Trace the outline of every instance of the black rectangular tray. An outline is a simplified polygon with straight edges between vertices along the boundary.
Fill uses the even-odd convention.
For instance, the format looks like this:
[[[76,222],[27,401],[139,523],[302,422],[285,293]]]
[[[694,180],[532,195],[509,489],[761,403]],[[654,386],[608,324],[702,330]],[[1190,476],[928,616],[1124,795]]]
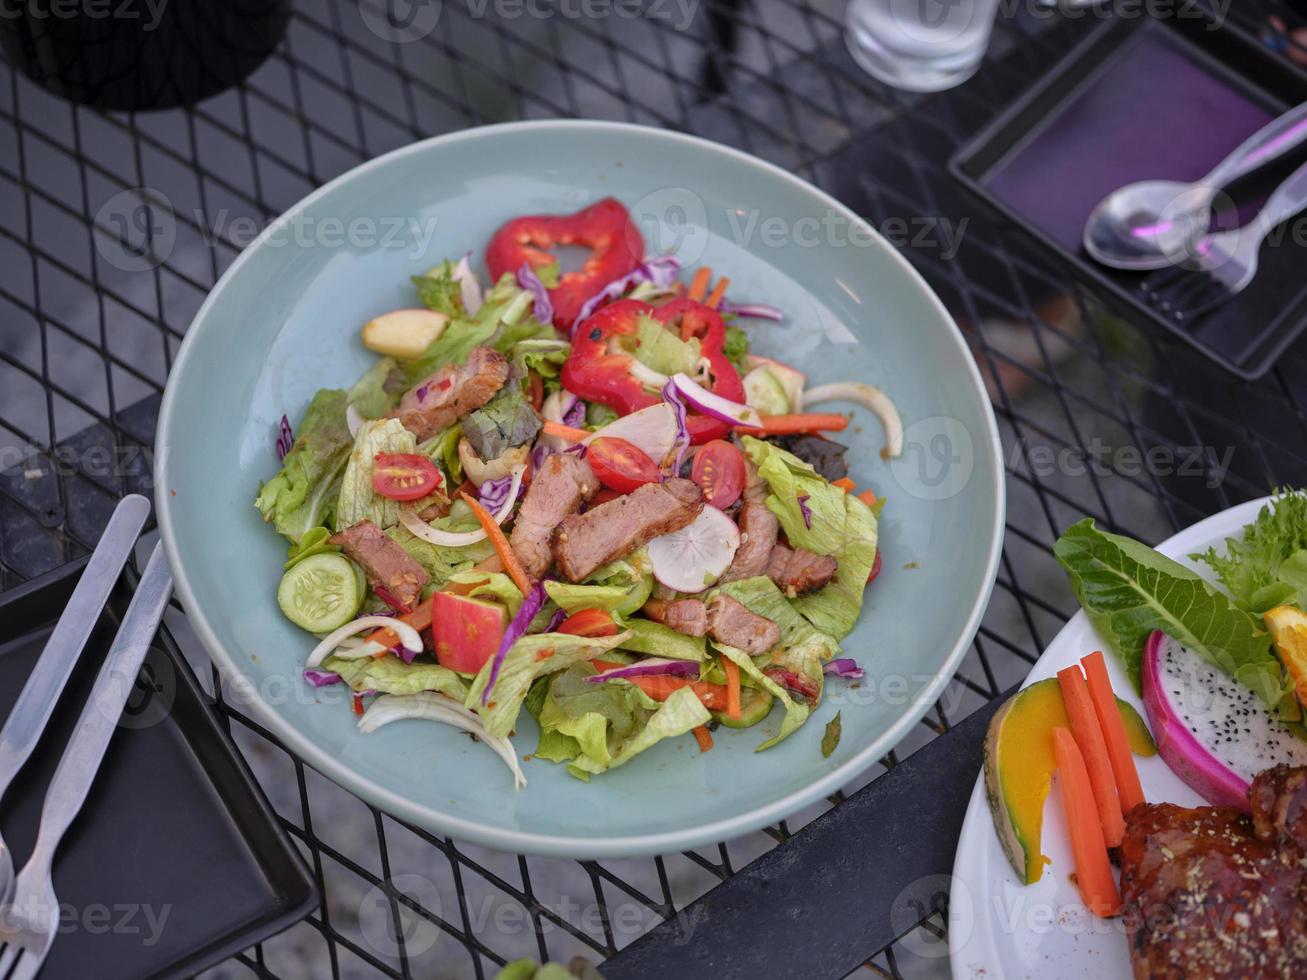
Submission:
[[[160,629],[83,810],[60,848],[54,871],[62,926],[41,975],[44,980],[140,980],[192,976],[281,931],[307,915],[318,903],[317,885],[228,736],[223,731],[193,673],[166,629]],[[0,804],[0,825],[20,867],[32,849],[46,789],[131,595],[131,572],[121,579],[33,757]],[[83,559],[0,596],[0,719],[8,714],[86,563]]]
[[[1265,373],[1287,346],[1307,328],[1307,252],[1302,235],[1285,234],[1262,249],[1259,278],[1235,300],[1191,324],[1180,324],[1143,303],[1139,287],[1145,275],[1109,269],[1093,261],[1079,243],[1079,232],[1097,200],[1118,187],[1141,179],[1197,180],[1268,119],[1307,99],[1307,74],[1241,30],[1209,20],[1195,8],[1186,17],[1112,19],[1102,23],[1027,92],[951,157],[949,172],[996,213],[1035,238],[1049,256],[1067,266],[1075,277],[1126,319],[1171,331],[1241,378],[1254,379]],[[1232,189],[1242,219],[1306,156],[1301,148]]]

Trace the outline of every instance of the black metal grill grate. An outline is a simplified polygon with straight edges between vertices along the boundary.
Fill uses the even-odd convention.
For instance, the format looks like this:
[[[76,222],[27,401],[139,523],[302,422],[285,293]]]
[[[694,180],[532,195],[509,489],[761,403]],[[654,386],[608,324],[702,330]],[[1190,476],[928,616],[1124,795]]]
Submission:
[[[132,115],[71,107],[7,68],[0,74],[0,589],[7,589],[87,551],[119,494],[150,489],[150,449],[160,392],[178,344],[207,291],[256,230],[310,190],[362,161],[418,138],[497,120],[557,116],[610,118],[685,130],[757,153],[834,192],[880,227],[906,216],[970,216],[975,209],[943,170],[947,155],[1071,45],[1084,27],[1030,14],[1001,21],[986,69],[949,97],[928,101],[886,89],[857,70],[842,47],[842,4],[833,0],[703,0],[688,23],[676,21],[676,4],[649,0],[642,18],[569,16],[564,0],[516,6],[447,0],[434,32],[409,44],[385,40],[367,27],[383,0],[300,0],[283,46],[247,83],[190,109]],[[1261,383],[1240,384],[1182,345],[1114,320],[1082,296],[1022,239],[975,217],[955,259],[909,244],[905,250],[965,327],[999,414],[1008,468],[1009,523],[998,587],[979,635],[950,689],[886,767],[1019,680],[1072,610],[1050,549],[1061,528],[1085,515],[1149,541],[1279,484],[1307,482],[1306,358],[1300,344]],[[790,834],[825,807],[719,848],[643,860],[576,863],[496,854],[408,828],[362,804],[299,763],[242,712],[219,697],[220,708],[324,887],[324,905],[305,923],[215,972],[220,976],[487,976],[513,957],[603,959]],[[176,239],[165,249],[137,223],[141,187],[175,214]],[[1197,476],[1141,469],[1122,449],[1187,457],[1196,446]],[[920,975],[931,963],[891,949],[866,951],[874,973]],[[1278,2],[1239,4],[1231,18],[1255,32]],[[1082,473],[1044,459],[1083,459],[1101,444],[1113,451]],[[123,271],[124,248],[152,257],[145,272]]]

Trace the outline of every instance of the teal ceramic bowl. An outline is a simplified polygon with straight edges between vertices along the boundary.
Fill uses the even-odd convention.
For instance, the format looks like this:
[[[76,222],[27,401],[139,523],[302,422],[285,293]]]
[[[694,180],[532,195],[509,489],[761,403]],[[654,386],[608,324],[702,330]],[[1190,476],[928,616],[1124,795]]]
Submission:
[[[996,573],[1005,510],[997,429],[981,380],[955,323],[910,265],[846,207],[774,166],[717,144],[665,131],[611,123],[556,121],[491,126],[436,138],[389,153],[338,178],[301,202],[246,249],[213,290],[191,325],[168,382],[157,437],[157,510],[180,600],[237,702],[309,764],[372,804],[428,830],[511,851],[594,858],[674,851],[722,840],[771,824],[845,784],[892,749],[942,692],[978,628]],[[750,321],[754,349],[802,367],[813,384],[854,378],[880,386],[897,402],[906,430],[904,454],[886,463],[882,428],[864,411],[846,433],[854,480],[888,498],[881,527],[885,568],[844,648],[868,673],[858,686],[832,678],[825,701],[803,730],[769,751],[754,751],[778,727],[780,711],[752,730],[718,730],[713,751],[702,755],[688,736],[661,744],[625,767],[583,783],[542,759],[524,762],[529,787],[516,793],[506,769],[485,747],[442,725],[408,720],[363,737],[339,688],[312,689],[300,680],[301,664],[315,641],[283,619],[274,600],[286,547],[251,505],[259,484],[277,471],[274,443],[281,414],[297,419],[318,387],[348,387],[372,361],[357,333],[370,316],[413,303],[409,279],[443,257],[482,252],[492,230],[515,214],[572,211],[606,194],[630,206],[652,254],[674,248],[686,263],[706,263],[732,280],[731,298],[777,305],[788,314],[784,324]],[[824,727],[840,710],[843,736],[828,759],[819,750]],[[538,730],[524,711],[514,741],[521,756],[533,752]]]

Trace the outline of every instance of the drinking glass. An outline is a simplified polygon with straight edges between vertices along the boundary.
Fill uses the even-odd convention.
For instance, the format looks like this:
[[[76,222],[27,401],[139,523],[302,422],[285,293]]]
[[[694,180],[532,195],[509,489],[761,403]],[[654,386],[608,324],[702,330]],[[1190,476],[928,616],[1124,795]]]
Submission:
[[[898,88],[916,91],[937,91],[950,88],[969,78],[980,65],[988,45],[1000,0],[850,0],[846,16],[846,41],[854,59],[873,76]]]

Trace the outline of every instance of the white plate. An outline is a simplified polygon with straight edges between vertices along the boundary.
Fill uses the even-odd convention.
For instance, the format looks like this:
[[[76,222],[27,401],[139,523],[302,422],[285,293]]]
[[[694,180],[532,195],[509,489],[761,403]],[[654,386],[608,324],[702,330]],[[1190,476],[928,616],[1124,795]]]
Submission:
[[[1000,846],[985,797],[982,777],[977,777],[955,857],[949,907],[950,958],[954,980],[1015,980],[1032,977],[1041,980],[1105,980],[1132,976],[1123,919],[1099,920],[1086,910],[1069,875],[1073,867],[1059,792],[1056,783],[1046,803],[1041,851],[1052,860],[1039,883],[1023,886]],[[1159,545],[1157,550],[1211,579],[1210,570],[1189,560],[1188,555],[1218,545],[1253,521],[1269,498],[1238,505],[1190,527]],[[1081,611],[1067,623],[1032,669],[1023,686],[1051,677],[1096,649],[1107,651],[1107,645]],[[1205,802],[1179,780],[1158,757],[1137,760],[1145,797],[1151,802],[1170,802],[1187,807]],[[1105,657],[1115,691],[1142,712],[1143,706],[1114,656]]]

